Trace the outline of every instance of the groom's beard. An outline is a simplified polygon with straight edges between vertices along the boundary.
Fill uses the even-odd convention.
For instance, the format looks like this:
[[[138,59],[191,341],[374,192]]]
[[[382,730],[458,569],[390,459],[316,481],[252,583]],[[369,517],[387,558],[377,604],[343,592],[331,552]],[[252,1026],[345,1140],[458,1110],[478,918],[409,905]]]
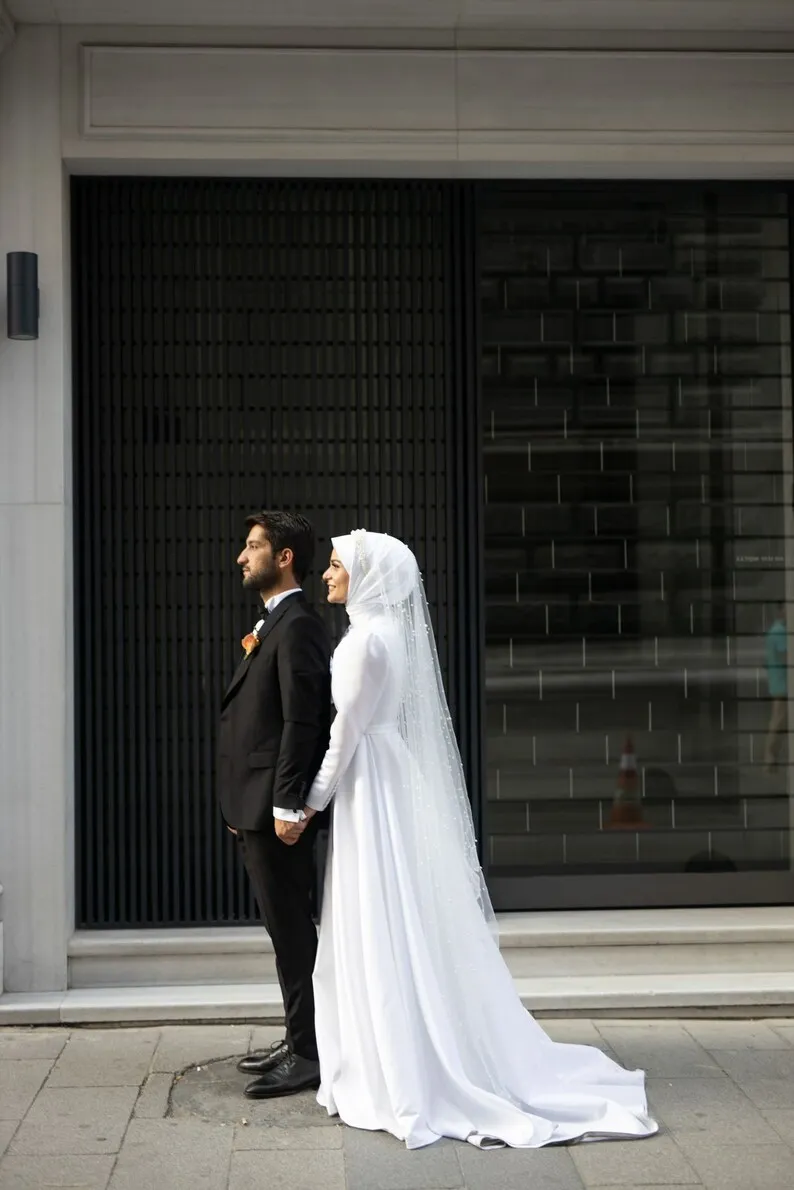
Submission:
[[[255,571],[243,575],[243,588],[246,590],[263,592],[278,587],[280,574],[278,567],[273,559]]]

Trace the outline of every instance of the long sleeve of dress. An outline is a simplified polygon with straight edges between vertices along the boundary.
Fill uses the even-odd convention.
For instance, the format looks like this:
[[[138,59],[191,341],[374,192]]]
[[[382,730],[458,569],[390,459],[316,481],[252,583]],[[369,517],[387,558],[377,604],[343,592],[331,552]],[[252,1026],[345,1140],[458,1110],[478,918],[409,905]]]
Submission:
[[[379,703],[388,671],[388,653],[386,643],[378,636],[359,629],[346,638],[342,660],[343,672],[337,673],[334,688],[337,713],[331,728],[329,747],[306,802],[307,806],[316,811],[324,809],[330,802],[339,783],[346,771]]]

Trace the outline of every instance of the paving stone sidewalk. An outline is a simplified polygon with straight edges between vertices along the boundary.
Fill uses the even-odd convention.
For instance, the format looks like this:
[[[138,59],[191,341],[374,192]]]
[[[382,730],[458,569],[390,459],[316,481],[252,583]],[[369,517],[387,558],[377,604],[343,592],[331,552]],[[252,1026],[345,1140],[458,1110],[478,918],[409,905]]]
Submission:
[[[270,1190],[586,1190],[610,1187],[701,1187],[707,1190],[790,1190],[794,1184],[794,1020],[593,1021],[552,1019],[543,1023],[556,1040],[600,1045],[627,1066],[646,1069],[652,1110],[662,1127],[659,1136],[639,1142],[611,1142],[532,1151],[478,1151],[468,1145],[448,1141],[411,1153],[390,1137],[347,1129],[328,1119],[309,1094],[269,1103],[251,1103],[242,1097],[243,1078],[235,1069],[236,1056],[277,1039],[280,1030],[246,1025],[100,1029],[0,1029],[0,1190]]]

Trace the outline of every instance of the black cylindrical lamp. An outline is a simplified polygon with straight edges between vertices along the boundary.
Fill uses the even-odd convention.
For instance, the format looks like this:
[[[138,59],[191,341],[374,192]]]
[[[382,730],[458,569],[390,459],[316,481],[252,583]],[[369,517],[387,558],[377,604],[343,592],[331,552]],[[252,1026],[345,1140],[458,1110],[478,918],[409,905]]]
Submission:
[[[19,251],[7,253],[7,334],[9,339],[24,340],[34,340],[38,338],[39,313],[38,258],[36,253]]]

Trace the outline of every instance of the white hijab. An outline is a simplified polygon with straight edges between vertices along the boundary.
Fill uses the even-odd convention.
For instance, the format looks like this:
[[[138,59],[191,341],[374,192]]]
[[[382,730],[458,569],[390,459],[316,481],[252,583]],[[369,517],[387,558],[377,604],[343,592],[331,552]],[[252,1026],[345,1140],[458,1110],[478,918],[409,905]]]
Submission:
[[[332,538],[332,543],[343,565],[350,576],[346,606],[351,622],[374,615],[380,615],[409,598],[422,580],[414,553],[403,542],[386,534],[372,533],[359,529],[345,536]]]

